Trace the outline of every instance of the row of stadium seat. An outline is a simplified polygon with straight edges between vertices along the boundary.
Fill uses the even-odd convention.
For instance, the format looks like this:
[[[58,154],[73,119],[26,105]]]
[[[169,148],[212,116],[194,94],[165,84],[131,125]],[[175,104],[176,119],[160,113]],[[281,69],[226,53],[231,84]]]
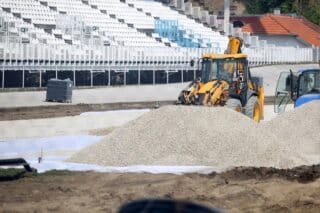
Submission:
[[[14,16],[10,13],[4,11],[0,8],[1,17],[0,17],[2,29],[0,31],[4,32],[3,33],[1,38],[4,39],[0,42],[6,42],[5,39],[14,39],[18,40],[16,42],[40,43],[55,44],[62,44],[66,43],[61,39],[56,39],[53,35],[46,32],[42,29],[36,27],[32,24],[25,22],[21,19]],[[3,34],[8,34],[6,35]]]
[[[43,0],[49,5],[47,6],[52,6],[56,7],[58,11],[67,13],[67,15],[75,16],[79,16],[84,22],[86,24],[90,26],[96,26],[100,30],[104,32],[109,37],[110,37],[120,44],[124,41],[122,37],[130,36],[132,41],[141,42],[141,46],[164,46],[164,44],[159,42],[152,38],[147,36],[143,33],[138,32],[137,30],[129,27],[125,23],[121,23],[116,19],[111,18],[109,15],[105,14],[98,10],[93,8],[90,6],[83,3],[79,0],[67,0],[63,1],[51,0]]]
[[[39,2],[32,0],[13,0],[7,1],[3,0],[1,1],[0,2],[0,6],[3,8],[10,8],[12,13],[20,13],[23,18],[27,18],[32,19],[32,23],[37,24],[55,25],[55,12],[51,11],[48,7],[43,7]]]
[[[140,29],[154,29],[154,18],[147,15],[143,13],[139,13],[135,8],[129,7],[124,3],[117,0],[107,0],[109,1],[101,0],[88,0],[88,3],[93,6],[98,6],[96,7],[100,10],[105,10],[108,14],[112,14],[116,16],[116,18],[120,19],[124,19],[125,23],[133,24],[135,28]]]
[[[63,43],[67,41],[71,44],[77,44],[82,42],[73,32],[68,32],[61,27],[57,22],[57,18],[63,14],[67,17],[76,17],[82,21],[85,26],[93,27],[97,30],[97,35],[101,40],[100,44],[108,40],[108,45],[144,46],[150,46],[161,47],[165,45],[162,39],[157,39],[148,36],[144,33],[139,31],[141,29],[154,31],[155,19],[159,17],[166,19],[178,20],[183,27],[192,34],[196,35],[195,32],[200,35],[202,39],[207,39],[210,43],[220,42],[222,36],[214,32],[209,28],[197,23],[193,20],[172,10],[168,7],[157,2],[149,1],[140,1],[128,0],[127,4],[116,0],[88,0],[84,1],[80,0],[67,0],[63,1],[59,0],[4,0],[0,2],[0,7],[13,14],[25,21],[29,22],[37,27],[53,30],[57,29],[61,30],[61,35],[55,37]],[[166,43],[176,47],[175,41],[171,41]],[[49,38],[47,42],[52,42]],[[130,28],[127,24],[132,25]]]

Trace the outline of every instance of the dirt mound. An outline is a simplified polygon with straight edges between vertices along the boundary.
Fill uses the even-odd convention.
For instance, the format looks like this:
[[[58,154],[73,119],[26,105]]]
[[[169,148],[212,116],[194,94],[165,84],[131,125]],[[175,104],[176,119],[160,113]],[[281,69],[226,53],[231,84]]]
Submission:
[[[196,107],[184,106],[166,106],[148,113],[122,127],[115,130],[100,142],[89,147],[79,152],[69,160],[73,162],[89,163],[107,166],[152,165],[202,165],[213,166],[219,168],[225,168],[237,166],[247,166],[268,167],[287,168],[309,163],[300,154],[297,154],[296,149],[290,149],[278,141],[276,136],[257,125],[253,121],[239,113],[225,108]]]
[[[301,183],[313,182],[320,177],[320,164],[316,165],[310,166],[301,166],[290,169],[282,169],[262,167],[256,168],[258,167],[237,167],[227,171],[219,174],[219,177],[228,180],[228,179],[233,180],[246,180],[251,179],[262,180],[266,180],[272,178],[280,178],[285,179],[291,181],[297,181]],[[212,173],[211,176],[216,176],[218,173]]]

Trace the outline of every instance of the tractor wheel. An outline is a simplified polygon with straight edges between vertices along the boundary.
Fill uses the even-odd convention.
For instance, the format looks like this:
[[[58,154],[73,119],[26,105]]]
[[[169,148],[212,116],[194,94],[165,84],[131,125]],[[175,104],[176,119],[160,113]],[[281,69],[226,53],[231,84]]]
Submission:
[[[256,122],[260,122],[261,119],[260,104],[257,97],[256,96],[251,96],[247,102],[245,109],[245,115],[252,119]]]
[[[239,99],[231,98],[227,100],[225,106],[226,107],[234,110],[238,112],[242,112],[242,107],[241,103]]]
[[[177,104],[187,105],[191,103],[187,102],[186,97],[185,99],[185,95],[189,95],[190,92],[186,91],[182,91],[179,97],[178,98]]]
[[[176,104],[184,104],[182,105],[186,104],[186,101],[183,95],[183,94],[178,97],[178,102],[177,100]]]

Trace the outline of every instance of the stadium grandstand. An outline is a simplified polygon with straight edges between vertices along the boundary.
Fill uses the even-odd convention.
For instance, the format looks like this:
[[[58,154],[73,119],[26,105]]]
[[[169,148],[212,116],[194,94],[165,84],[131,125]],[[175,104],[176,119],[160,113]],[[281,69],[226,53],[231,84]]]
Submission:
[[[145,0],[0,0],[0,88],[45,87],[49,78],[69,79],[73,81],[74,86],[99,86],[143,84],[172,83],[190,81],[196,78],[199,68],[199,59],[203,53],[223,53],[227,46],[228,38],[217,30],[216,18],[197,7],[192,9],[192,5],[181,0],[165,2]],[[264,59],[273,60],[266,52],[257,52],[258,38],[238,31],[239,36],[244,38],[245,42],[252,47],[246,51],[253,54],[252,63],[266,63]],[[312,50],[307,49],[300,53],[299,58],[306,61],[313,60]],[[189,62],[195,59],[195,67]],[[231,32],[235,32],[231,26]],[[283,60],[295,60],[283,58]]]

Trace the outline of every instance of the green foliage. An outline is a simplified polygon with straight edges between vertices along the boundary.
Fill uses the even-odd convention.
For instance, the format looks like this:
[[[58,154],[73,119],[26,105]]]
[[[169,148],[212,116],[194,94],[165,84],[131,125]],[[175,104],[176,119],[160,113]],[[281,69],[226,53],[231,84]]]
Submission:
[[[252,14],[260,14],[269,13],[273,12],[274,9],[279,8],[280,8],[282,13],[295,13],[299,15],[301,15],[305,17],[312,22],[318,25],[320,25],[320,0],[240,0],[246,5],[247,13]]]
[[[279,9],[280,8],[282,12],[283,13],[297,13],[297,8],[294,3],[296,1],[294,0],[288,0],[284,2],[280,5]]]
[[[312,22],[318,25],[320,25],[320,6],[313,6],[308,8],[302,12],[302,15]]]
[[[247,10],[248,13],[253,14],[261,14],[271,12],[276,8],[280,8],[281,6],[286,0],[243,0],[244,4],[245,3]]]

